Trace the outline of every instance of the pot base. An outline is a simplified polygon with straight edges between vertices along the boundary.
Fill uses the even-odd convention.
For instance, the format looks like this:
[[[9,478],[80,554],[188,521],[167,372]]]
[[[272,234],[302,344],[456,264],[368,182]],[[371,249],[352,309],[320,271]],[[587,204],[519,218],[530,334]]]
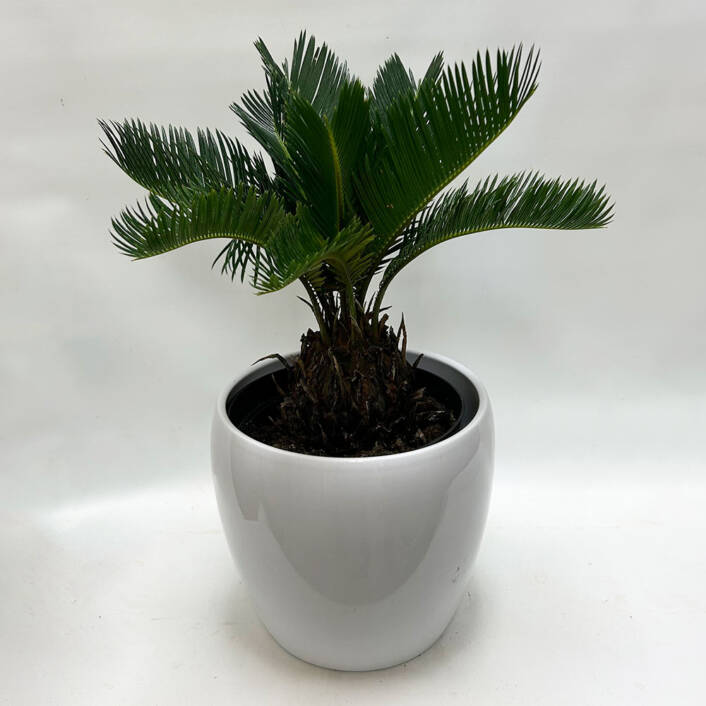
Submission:
[[[326,655],[315,656],[308,653],[301,653],[298,645],[288,646],[285,641],[280,639],[263,623],[263,625],[272,639],[284,650],[293,657],[316,667],[337,671],[352,672],[362,672],[383,670],[395,667],[409,662],[421,656],[431,649],[443,636],[453,619],[453,615],[442,630],[434,635],[423,647],[411,647],[385,659],[374,661],[365,658],[361,659],[355,658],[346,661],[338,660]]]

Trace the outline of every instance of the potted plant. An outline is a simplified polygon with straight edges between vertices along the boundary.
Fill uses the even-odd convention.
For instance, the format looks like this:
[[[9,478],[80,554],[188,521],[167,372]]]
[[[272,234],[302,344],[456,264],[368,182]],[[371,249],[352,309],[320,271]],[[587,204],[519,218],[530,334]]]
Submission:
[[[549,179],[532,171],[443,190],[508,126],[535,91],[539,66],[537,52],[518,49],[477,56],[469,66],[446,67],[439,53],[418,81],[395,54],[380,67],[371,88],[366,88],[328,48],[302,33],[295,42],[291,62],[277,64],[261,39],[255,44],[264,65],[266,90],[248,92],[231,108],[271,161],[218,131],[160,128],[135,120],[101,123],[106,153],[131,177],[150,192],[143,204],[125,210],[112,222],[114,242],[123,253],[140,260],[210,237],[227,240],[214,262],[230,277],[248,278],[258,293],[274,292],[298,280],[317,325],[303,335],[297,354],[267,356],[228,385],[218,400],[212,428],[212,463],[219,508],[229,544],[263,623],[283,647],[309,662],[340,669],[359,670],[387,667],[415,657],[435,641],[452,619],[483,532],[490,494],[494,445],[491,407],[483,384],[465,367],[442,356],[408,351],[404,321],[394,330],[385,311],[384,296],[395,275],[427,249],[457,236],[500,228],[596,229],[610,222],[612,209],[604,189],[578,180]]]

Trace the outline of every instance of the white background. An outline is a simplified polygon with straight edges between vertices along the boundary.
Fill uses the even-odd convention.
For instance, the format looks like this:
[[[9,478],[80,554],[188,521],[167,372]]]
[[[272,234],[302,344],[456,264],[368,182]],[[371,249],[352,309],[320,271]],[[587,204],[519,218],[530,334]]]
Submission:
[[[249,2],[6,2],[0,11],[0,223],[0,391],[0,704],[430,704],[703,704],[706,700],[706,482],[706,303],[704,222],[706,146],[706,5],[695,0],[560,2]],[[135,116],[161,123],[216,127],[244,136],[227,104],[263,81],[253,41],[260,34],[283,59],[301,27],[330,43],[366,83],[393,50],[419,74],[439,48],[449,61],[470,60],[477,48],[536,43],[544,55],[539,90],[507,132],[467,171],[470,179],[527,168],[605,181],[616,202],[616,221],[606,230],[582,232],[499,231],[446,243],[413,263],[388,293],[395,320],[404,311],[412,347],[449,355],[475,370],[486,382],[497,416],[497,481],[486,535],[464,603],[444,637],[425,655],[399,668],[367,674],[333,673],[307,665],[280,651],[257,620],[228,555],[210,486],[207,433],[215,396],[227,382],[263,353],[292,351],[311,320],[294,287],[262,298],[208,270],[219,244],[208,242],[138,264],[120,256],[107,237],[110,216],[142,193],[99,151],[96,119]]]

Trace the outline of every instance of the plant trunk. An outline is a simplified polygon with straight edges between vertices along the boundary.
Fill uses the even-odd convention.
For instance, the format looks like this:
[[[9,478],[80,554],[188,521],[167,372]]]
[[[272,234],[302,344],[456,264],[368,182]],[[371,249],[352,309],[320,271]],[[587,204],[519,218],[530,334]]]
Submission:
[[[339,320],[330,332],[330,344],[317,332],[310,330],[302,336],[300,353],[288,366],[284,385],[278,385],[281,401],[277,414],[271,417],[267,426],[248,430],[250,434],[269,444],[303,453],[331,456],[360,456],[379,455],[409,450],[422,446],[444,433],[454,422],[454,414],[415,383],[415,366],[406,360],[406,333],[403,322],[397,333],[383,322],[374,324],[380,334],[373,341],[371,320],[364,322],[364,329],[349,320]]]

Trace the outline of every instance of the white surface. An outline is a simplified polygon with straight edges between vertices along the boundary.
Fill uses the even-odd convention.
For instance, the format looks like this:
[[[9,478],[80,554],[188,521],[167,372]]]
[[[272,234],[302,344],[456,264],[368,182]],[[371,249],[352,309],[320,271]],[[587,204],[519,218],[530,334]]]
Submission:
[[[0,390],[0,704],[266,703],[703,704],[706,597],[704,502],[706,498],[706,295],[703,208],[706,198],[706,76],[703,59],[706,5],[698,1],[495,2],[283,2],[4,2],[0,11],[0,206]],[[311,319],[293,289],[261,298],[207,270],[217,246],[207,243],[138,265],[118,256],[106,236],[109,217],[141,193],[99,152],[96,118],[134,115],[164,123],[216,126],[243,135],[226,106],[246,89],[263,84],[252,40],[261,33],[278,57],[289,52],[293,35],[304,25],[332,44],[366,82],[394,49],[419,72],[439,47],[453,60],[469,58],[476,48],[534,41],[544,52],[539,90],[511,127],[468,173],[471,178],[528,168],[605,180],[617,203],[616,222],[606,231],[583,233],[503,231],[447,243],[416,261],[394,284],[388,297],[395,317],[404,310],[412,347],[443,352],[474,369],[486,383],[497,415],[497,482],[486,533],[466,602],[442,642],[406,667],[368,675],[341,675],[309,667],[282,653],[259,626],[231,568],[209,483],[208,426],[214,398],[226,382],[263,353],[290,349]]]
[[[208,704],[467,704],[477,702],[493,704],[702,704],[706,686],[703,666],[705,541],[704,493],[669,485],[638,489],[631,485],[598,488],[501,483],[496,488],[486,535],[462,605],[444,636],[424,655],[400,667],[369,673],[340,673],[311,666],[285,653],[258,622],[229,558],[209,481],[127,491],[102,500],[80,501],[41,512],[29,513],[3,524],[2,620],[1,703],[86,705],[203,703]]]

